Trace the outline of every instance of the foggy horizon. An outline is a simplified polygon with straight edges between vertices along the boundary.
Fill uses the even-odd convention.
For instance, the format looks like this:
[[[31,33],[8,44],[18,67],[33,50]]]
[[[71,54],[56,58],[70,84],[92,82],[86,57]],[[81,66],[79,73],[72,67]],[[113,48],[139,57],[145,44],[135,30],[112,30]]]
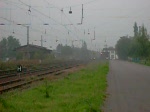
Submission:
[[[149,28],[150,30],[149,24],[150,16],[147,14],[150,9],[150,0],[131,0],[133,1],[125,0],[127,1],[121,0],[78,0],[74,1],[66,0],[61,1],[57,0],[45,0],[39,1],[31,0],[33,1],[27,0],[0,0],[0,24],[6,24],[4,25],[0,25],[0,40],[2,40],[2,37],[7,37],[11,35],[18,39],[22,45],[27,45],[27,31],[26,27],[15,24],[28,24],[30,27],[30,44],[39,45],[40,47],[41,43],[41,34],[43,38],[43,45],[49,49],[55,49],[58,44],[66,44],[71,46],[73,40],[76,47],[81,47],[81,39],[87,43],[88,49],[96,50],[97,49],[102,49],[104,46],[106,44],[114,47],[116,43],[120,37],[128,35],[129,36],[133,36],[133,26],[136,21],[139,27],[144,24],[148,31],[148,35],[150,33]],[[83,24],[79,25],[77,23],[81,23],[82,13],[82,3],[83,5]],[[71,7],[72,14],[69,14],[70,8]],[[95,41],[94,38],[94,28],[95,30]]]

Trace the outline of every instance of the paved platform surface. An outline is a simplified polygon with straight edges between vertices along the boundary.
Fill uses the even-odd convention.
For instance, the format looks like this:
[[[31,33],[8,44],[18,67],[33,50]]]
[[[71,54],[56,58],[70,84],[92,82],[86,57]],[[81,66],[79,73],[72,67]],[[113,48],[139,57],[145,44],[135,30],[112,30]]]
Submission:
[[[103,109],[104,112],[150,112],[150,67],[133,63],[115,60],[111,61],[110,62],[110,71],[107,78],[108,82],[108,91],[107,89],[108,94],[108,98],[107,98],[104,106]]]

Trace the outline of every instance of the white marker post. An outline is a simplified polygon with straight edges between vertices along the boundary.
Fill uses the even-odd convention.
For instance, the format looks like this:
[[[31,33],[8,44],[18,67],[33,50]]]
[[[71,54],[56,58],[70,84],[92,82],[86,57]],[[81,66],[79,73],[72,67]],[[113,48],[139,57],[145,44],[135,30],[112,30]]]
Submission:
[[[23,66],[19,65],[18,64],[17,71],[19,74],[19,79],[20,77],[20,72],[22,72],[22,67]]]

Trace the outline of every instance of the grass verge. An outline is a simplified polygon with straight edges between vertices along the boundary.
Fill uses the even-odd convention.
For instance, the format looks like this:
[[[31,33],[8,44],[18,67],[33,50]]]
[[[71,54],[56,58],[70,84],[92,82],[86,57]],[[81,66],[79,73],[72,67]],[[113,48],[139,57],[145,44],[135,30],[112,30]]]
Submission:
[[[108,67],[108,63],[104,63],[106,64],[94,64],[90,65],[86,68],[83,69],[78,72],[71,74],[70,74],[62,79],[59,79],[55,81],[51,81],[51,82],[47,80],[39,87],[33,88],[29,90],[25,90],[24,92],[20,92],[8,93],[0,97],[0,112],[100,112],[100,108],[103,104],[106,95],[105,91],[107,86],[106,77],[109,68]]]

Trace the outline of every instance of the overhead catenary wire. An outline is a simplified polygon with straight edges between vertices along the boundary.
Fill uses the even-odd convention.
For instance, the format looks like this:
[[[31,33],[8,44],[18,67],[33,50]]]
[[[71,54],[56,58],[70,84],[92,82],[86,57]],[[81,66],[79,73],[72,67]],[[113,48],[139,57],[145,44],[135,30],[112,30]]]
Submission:
[[[53,21],[59,25],[63,26],[67,31],[69,30],[66,26],[57,21],[51,17],[43,13],[32,7],[30,8],[32,9],[44,16],[48,18],[48,19],[52,19]],[[17,1],[19,1],[23,4],[27,6],[31,6],[25,3],[20,0]],[[77,32],[72,34],[77,35],[75,36],[79,38],[79,36],[77,34]],[[70,22],[71,22],[71,21],[70,20]]]
[[[26,35],[20,34],[22,33],[15,32],[14,36],[15,35],[16,35],[26,38]],[[0,28],[0,30],[2,30],[4,32],[9,32],[10,34],[10,31],[9,31],[5,29]],[[13,32],[11,32],[11,33],[12,33]]]
[[[86,5],[93,3],[97,1],[100,1],[98,0],[92,0],[79,4],[73,5],[62,7],[64,8],[77,7],[81,6],[81,4]]]
[[[68,20],[70,22],[70,26],[71,24],[74,28],[76,32],[77,31],[81,33],[79,30],[79,29],[76,28],[73,23],[67,16],[64,12],[63,10],[62,12],[63,7],[62,9],[58,7],[54,6],[56,5],[51,4],[46,0],[42,0],[45,1],[48,5],[52,6],[51,5],[61,12]],[[77,32],[74,34],[77,35]],[[66,26],[65,24],[64,26]],[[79,37],[78,35],[77,37]]]
[[[10,22],[8,19],[4,18],[2,18],[9,21]],[[3,23],[1,23],[1,25],[6,25]],[[21,24],[19,24],[23,26],[25,25]],[[20,9],[25,10],[23,8]],[[18,7],[20,8],[19,5]],[[12,20],[11,22],[13,22]],[[30,23],[30,25],[31,25],[31,24]],[[60,32],[60,31],[59,30],[59,32]]]
[[[20,24],[19,22],[19,25],[16,21],[12,21],[8,19],[1,17],[0,18],[1,18],[7,21],[11,22],[16,25],[22,26],[23,27],[27,27],[25,26],[30,24]],[[40,30],[30,27],[31,30],[35,32],[40,33],[43,35],[46,33],[44,32],[43,32]],[[47,36],[50,35],[54,37],[57,37],[54,35],[50,34],[46,34]],[[8,30],[7,32],[9,32]],[[23,37],[25,37],[24,35]],[[11,31],[11,33],[12,33],[12,32]],[[16,33],[15,32],[15,34],[16,34]],[[22,36],[22,35],[21,34],[21,36]]]
[[[48,18],[53,20],[53,22],[54,20],[56,24],[57,22],[60,26],[62,24],[52,18],[41,12],[34,8],[32,9],[44,16]],[[24,8],[22,8],[18,6],[15,4],[14,5],[23,10],[27,10]],[[29,6],[31,5],[28,5],[24,3],[24,5]],[[20,1],[22,0],[18,0]],[[23,3],[22,1],[21,3]],[[7,0],[7,1],[8,1],[9,0]]]
[[[60,8],[50,3],[46,0],[42,0],[44,1],[49,5],[54,7],[60,11],[60,12],[64,14],[64,15],[68,20],[70,23],[71,24],[67,24],[73,26],[75,31],[77,32],[75,33],[74,33],[78,38],[79,40],[79,36],[77,35],[78,31],[81,35],[82,34],[80,30],[76,27],[75,26],[73,23],[67,16],[64,12],[64,11],[61,10],[64,8]],[[80,24],[84,23],[83,22],[83,3],[82,6],[82,14],[81,23]],[[63,25],[66,26],[68,25]]]
[[[42,15],[47,17],[51,19],[60,25],[62,25],[68,30],[66,26],[58,22],[52,18],[51,18],[43,13],[34,8],[32,8],[33,9]],[[30,8],[32,7],[31,6],[25,3],[20,0],[17,1],[19,1],[24,5],[30,7]],[[73,34],[77,36],[75,37],[79,37],[77,35],[77,32]],[[67,18],[71,24],[73,23]],[[73,27],[76,29],[77,29],[75,26]],[[65,17],[67,17],[66,14]],[[47,0],[43,0],[45,1]],[[7,1],[8,1],[9,0],[7,0]],[[49,3],[49,2],[48,1],[48,3]],[[58,9],[58,8],[57,7],[57,9]],[[63,12],[63,14],[64,14],[64,13]],[[79,30],[78,29],[78,31],[79,31]]]
[[[19,5],[21,4],[23,6],[26,6],[26,8],[24,7],[22,8],[21,6],[20,9],[21,7],[23,11],[24,9],[25,12],[30,9],[30,11],[34,11],[47,18],[55,22],[56,24],[61,26],[65,28],[67,31],[68,33],[68,31],[73,34],[73,35],[79,39],[79,35],[76,35],[80,33],[78,32],[82,33],[78,30],[80,29],[78,29],[73,25],[72,25],[74,29],[74,32],[72,32],[69,28],[68,30],[68,26],[63,24],[60,22],[52,18],[46,14],[42,12],[35,8],[34,9],[31,5],[25,4],[27,3],[23,4],[25,2],[23,2],[20,0],[17,1],[21,1],[22,3],[18,4],[20,3],[16,4]],[[63,13],[64,15],[71,24],[73,24],[65,14],[63,11]],[[32,28],[31,26],[32,31],[33,30],[36,30],[38,33],[40,31],[41,33],[41,30],[33,29]],[[29,15],[32,16],[32,15],[33,14]],[[30,26],[32,24],[31,22]],[[7,1],[9,0],[5,0]],[[13,2],[12,4],[14,4]],[[39,19],[39,16],[38,17]]]

